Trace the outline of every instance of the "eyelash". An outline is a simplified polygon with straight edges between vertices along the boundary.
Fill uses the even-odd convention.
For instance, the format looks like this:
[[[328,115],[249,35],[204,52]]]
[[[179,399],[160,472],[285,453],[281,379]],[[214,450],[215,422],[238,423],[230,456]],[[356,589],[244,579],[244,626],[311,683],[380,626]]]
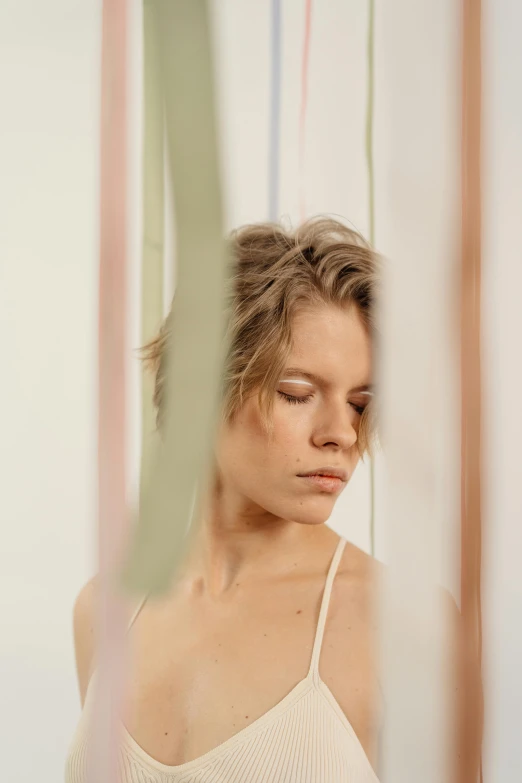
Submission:
[[[290,403],[293,404],[302,404],[307,402],[311,399],[311,395],[304,397],[295,397],[286,393],[279,391],[278,393]]]
[[[284,398],[291,404],[302,404],[306,403],[310,400],[312,395],[309,395],[305,397],[295,397],[284,392],[278,391],[279,394]],[[354,409],[359,415],[363,414],[366,407],[360,406],[350,403]]]

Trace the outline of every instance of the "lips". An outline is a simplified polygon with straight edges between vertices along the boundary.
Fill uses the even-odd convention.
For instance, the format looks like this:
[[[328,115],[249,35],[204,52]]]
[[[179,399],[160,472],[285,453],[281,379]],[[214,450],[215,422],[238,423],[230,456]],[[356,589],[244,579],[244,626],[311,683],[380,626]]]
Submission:
[[[332,466],[327,466],[325,467],[318,468],[305,473],[297,474],[301,477],[321,476],[331,478],[335,478],[340,480],[345,483],[348,479],[347,472],[343,469]]]
[[[341,490],[348,479],[348,475],[346,471],[340,468],[331,466],[327,466],[310,471],[306,473],[298,474],[298,476],[304,479],[311,489],[315,491],[319,490],[320,492],[335,493]]]

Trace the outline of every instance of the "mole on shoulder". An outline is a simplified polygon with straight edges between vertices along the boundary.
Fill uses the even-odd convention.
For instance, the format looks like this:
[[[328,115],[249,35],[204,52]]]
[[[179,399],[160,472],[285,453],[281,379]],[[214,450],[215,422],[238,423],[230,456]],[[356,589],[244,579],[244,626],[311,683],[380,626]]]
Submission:
[[[302,613],[302,610],[297,610],[296,614],[298,614]]]

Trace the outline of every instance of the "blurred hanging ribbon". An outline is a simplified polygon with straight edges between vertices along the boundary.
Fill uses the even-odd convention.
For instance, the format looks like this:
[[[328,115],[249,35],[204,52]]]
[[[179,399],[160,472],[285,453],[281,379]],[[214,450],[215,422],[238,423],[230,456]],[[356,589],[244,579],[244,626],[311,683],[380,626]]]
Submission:
[[[143,100],[144,120],[143,124],[142,207],[143,220],[141,274],[141,345],[145,345],[157,334],[162,320],[163,312],[164,246],[164,112],[161,67],[158,44],[158,22],[156,5],[151,2],[143,2]],[[140,504],[145,493],[154,452],[155,440],[157,436],[153,402],[154,378],[146,368],[142,373],[141,401],[142,421],[140,488]]]
[[[366,156],[368,173],[369,221],[369,234],[370,242],[373,244],[375,240],[375,217],[374,194],[374,175],[373,152],[373,125],[374,117],[373,113],[374,97],[374,85],[375,81],[374,68],[374,45],[375,29],[374,18],[375,0],[369,0],[368,7],[368,29],[367,52],[368,87],[367,98],[366,129]]]
[[[157,0],[145,3],[155,7],[158,51],[164,100],[170,171],[174,191],[177,255],[175,306],[169,325],[166,395],[166,406],[161,437],[156,440],[150,464],[149,478],[143,489],[138,523],[122,578],[128,590],[158,594],[167,589],[188,545],[187,529],[190,525],[198,483],[206,477],[218,407],[223,361],[226,353],[224,300],[227,277],[226,255],[222,219],[208,9],[206,0]]]
[[[270,110],[269,159],[269,202],[268,206],[269,220],[276,222],[279,218],[280,135],[281,83],[282,48],[281,35],[281,0],[272,0],[271,15],[271,87]]]
[[[374,0],[369,0],[368,7],[368,29],[367,52],[368,61],[367,65],[368,75],[367,107],[366,118],[366,156],[368,176],[368,196],[369,236],[371,246],[375,245],[375,219],[374,186],[373,143],[373,125],[374,83],[375,79],[374,72]],[[370,459],[370,554],[375,557],[375,461],[373,455]]]
[[[463,0],[462,9],[462,163],[461,186],[462,199],[461,268],[461,610],[467,647],[477,654],[480,664],[482,655],[481,584],[481,553],[482,525],[481,502],[481,337],[481,63],[481,0]],[[459,671],[458,756],[458,783],[476,783],[477,764],[482,778],[481,749],[481,718],[479,684],[464,661]]]
[[[305,11],[305,27],[301,75],[301,99],[299,129],[299,188],[300,210],[301,221],[306,219],[306,212],[305,173],[304,170],[305,155],[306,133],[306,118],[308,102],[308,81],[310,50],[311,27],[312,5],[312,0],[306,0]]]
[[[99,586],[97,667],[92,742],[87,762],[87,772],[89,783],[107,783],[117,780],[118,732],[124,685],[124,639],[126,616],[125,601],[115,588],[113,576],[122,558],[129,528],[129,517],[126,505],[126,375],[125,371],[127,264],[126,231],[126,191],[127,183],[126,160],[127,140],[126,121],[127,100],[126,89],[126,45],[127,11],[126,0],[104,0],[102,16],[101,121],[100,156],[100,250],[99,273],[99,379],[98,444]]]

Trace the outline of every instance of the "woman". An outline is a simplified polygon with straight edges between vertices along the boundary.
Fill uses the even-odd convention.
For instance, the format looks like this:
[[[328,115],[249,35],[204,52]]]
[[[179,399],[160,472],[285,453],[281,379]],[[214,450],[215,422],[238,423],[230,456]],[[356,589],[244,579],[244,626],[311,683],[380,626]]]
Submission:
[[[214,474],[206,496],[198,536],[167,597],[142,602],[133,617],[131,636],[133,666],[121,757],[123,783],[257,783],[264,781],[300,783],[375,783],[381,705],[376,666],[373,600],[379,567],[374,560],[325,526],[336,501],[371,442],[373,427],[371,409],[373,308],[378,269],[375,254],[358,234],[332,219],[313,219],[293,233],[273,224],[249,225],[232,235],[235,270],[230,320],[231,340],[225,378],[222,422],[215,445]],[[84,783],[86,730],[92,693],[87,688],[96,663],[92,632],[96,585],[95,579],[77,597],[74,616],[76,654],[83,713],[68,761],[68,783]],[[161,428],[166,348],[169,318],[157,338],[145,351],[156,372],[155,402]]]

